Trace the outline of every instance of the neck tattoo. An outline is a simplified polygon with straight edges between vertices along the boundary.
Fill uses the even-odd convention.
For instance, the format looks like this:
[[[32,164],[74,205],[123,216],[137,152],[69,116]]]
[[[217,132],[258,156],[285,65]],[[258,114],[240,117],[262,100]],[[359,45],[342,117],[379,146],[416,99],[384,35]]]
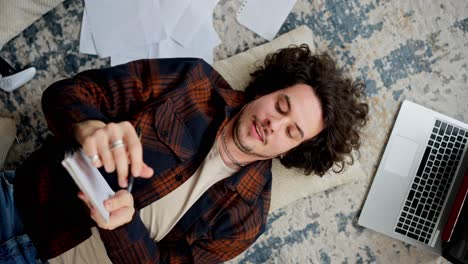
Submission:
[[[235,165],[239,167],[243,167],[232,155],[229,151],[227,147],[227,145],[225,131],[226,128],[223,128],[221,135],[222,139],[222,145],[226,153],[226,154],[230,160]]]

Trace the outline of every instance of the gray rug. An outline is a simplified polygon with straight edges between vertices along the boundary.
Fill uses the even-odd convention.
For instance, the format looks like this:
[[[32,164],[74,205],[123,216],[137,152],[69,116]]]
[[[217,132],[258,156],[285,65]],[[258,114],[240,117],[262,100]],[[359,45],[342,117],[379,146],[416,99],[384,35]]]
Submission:
[[[365,80],[370,104],[370,121],[365,133],[360,161],[369,177],[365,182],[357,182],[303,199],[273,213],[270,217],[267,231],[253,246],[230,263],[446,263],[443,259],[361,227],[356,222],[369,185],[400,104],[405,99],[409,99],[468,123],[468,2],[464,0],[442,1],[427,1],[419,0],[407,1],[353,0],[349,1],[327,0],[308,1],[299,0],[278,34],[286,32],[300,25],[309,25],[315,36],[315,48],[321,51],[327,50],[337,58],[341,67],[356,77]],[[34,65],[38,70],[37,76],[24,87],[10,94],[0,92],[0,116],[14,117],[18,124],[18,138],[20,142],[15,144],[7,161],[7,166],[13,168],[39,146],[48,132],[40,108],[40,94],[53,82],[87,69],[107,66],[109,61],[78,53],[79,33],[83,5],[81,1],[67,0],[5,45],[0,54],[18,68]],[[215,10],[215,27],[223,42],[215,51],[216,59],[223,59],[260,44],[266,42],[237,23],[234,14],[241,4],[240,0],[221,0]]]

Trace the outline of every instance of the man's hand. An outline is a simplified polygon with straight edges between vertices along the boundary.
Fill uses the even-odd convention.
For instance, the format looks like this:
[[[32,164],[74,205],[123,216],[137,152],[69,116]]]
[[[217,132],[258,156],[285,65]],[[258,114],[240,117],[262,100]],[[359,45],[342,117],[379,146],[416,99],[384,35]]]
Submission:
[[[106,172],[110,172],[117,171],[119,186],[123,188],[127,187],[128,181],[128,169],[130,164],[132,176],[148,178],[153,175],[153,169],[143,162],[143,152],[141,143],[135,130],[131,123],[126,121],[118,123],[112,123],[106,124],[101,121],[95,120],[88,120],[74,125],[74,134],[77,141],[82,145],[84,152],[91,160],[97,168],[104,166]]]
[[[88,198],[84,193],[80,192],[78,193],[78,197],[87,205],[90,211],[90,216],[96,223],[98,227],[108,230],[112,230],[121,226],[131,221],[135,211],[134,206],[133,196],[126,190],[121,190],[113,194],[115,195],[108,199],[104,203],[105,208],[109,211],[110,215],[108,223],[105,221],[94,207],[93,207]]]

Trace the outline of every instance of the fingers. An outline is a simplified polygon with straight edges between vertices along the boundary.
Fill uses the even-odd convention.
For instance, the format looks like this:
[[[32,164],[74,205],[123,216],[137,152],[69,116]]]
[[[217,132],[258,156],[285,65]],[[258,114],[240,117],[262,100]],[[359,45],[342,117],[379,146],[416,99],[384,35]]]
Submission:
[[[133,215],[135,211],[133,207],[125,207],[114,211],[110,214],[110,219],[108,223],[104,222],[99,225],[98,226],[103,229],[112,230],[128,223],[132,220],[133,216]],[[95,217],[101,217],[98,213]],[[96,221],[93,217],[91,214],[92,219]]]
[[[86,138],[82,144],[83,149],[85,153],[90,159],[94,166],[99,167],[100,167],[103,165],[98,151],[97,143],[93,138],[89,137],[87,138]],[[96,159],[94,158],[97,157]]]
[[[132,194],[125,190],[120,190],[113,196],[104,202],[104,207],[108,210],[110,214],[108,223],[105,221],[98,212],[91,204],[86,196],[81,192],[78,195],[79,198],[84,201],[90,210],[90,216],[96,223],[99,227],[108,230],[112,230],[125,224],[131,221],[135,212]]]
[[[99,226],[104,229],[112,230],[129,222],[130,222],[133,217],[135,211],[133,203],[133,197],[128,191],[124,190],[120,190],[113,196],[104,202],[104,206],[110,213],[109,222],[105,223],[101,223]],[[100,217],[100,215],[95,215],[96,218]],[[91,211],[91,217],[93,217],[92,213]]]
[[[135,176],[140,176],[143,165],[143,151],[141,143],[138,135],[137,135],[135,130],[131,126],[130,132],[125,135],[124,140],[129,143],[128,144],[128,149],[131,166],[131,173]]]
[[[99,167],[103,166],[107,172],[117,171],[118,181],[120,187],[124,188],[128,185],[129,163],[130,165],[130,173],[136,177],[150,178],[153,174],[153,170],[143,162],[143,149],[139,137],[130,122],[125,121],[118,123],[110,123],[102,127],[95,129],[84,138],[82,145],[86,155],[92,160],[94,166]]]
[[[114,162],[118,177],[119,186],[126,187],[124,180],[127,178],[128,172],[128,161],[126,153],[125,144],[122,140],[123,137],[126,132],[122,127],[122,123],[114,124],[116,123],[109,123],[105,129],[109,139],[106,143],[107,150],[111,153],[111,158]]]
[[[125,144],[126,148],[117,147],[112,150],[116,164],[118,175],[118,179],[119,185],[123,188],[128,187],[128,176],[129,172],[128,164],[130,164],[130,168],[132,175],[137,177],[141,176],[147,178],[153,176],[153,170],[146,165],[143,161],[143,149],[141,144],[140,139],[135,130],[133,126],[128,122],[123,122],[118,124],[120,126],[122,134],[121,139]],[[116,139],[112,142],[116,142],[119,137],[115,136],[111,136]],[[143,169],[145,169],[144,174],[142,175]]]
[[[115,170],[115,165],[114,161],[113,156],[109,149],[109,133],[106,129],[106,127],[97,129],[91,134],[87,136],[82,144],[83,149],[85,153],[89,158],[95,155],[99,155],[99,159],[93,160],[93,165],[99,168],[99,167],[103,166],[107,172],[111,172]]]
[[[121,147],[114,149],[112,149],[113,156],[115,161],[117,172],[119,186],[123,188],[127,187],[128,175],[128,161],[127,154],[125,148]]]
[[[108,223],[103,224],[101,228],[112,230],[129,222],[130,222],[133,217],[135,211],[134,206],[133,197],[128,191],[124,190],[120,190],[113,196],[104,202],[105,207],[110,213],[110,217]]]
[[[83,192],[79,192],[78,195],[79,199],[80,199],[89,207],[93,205],[87,203],[90,203],[88,198],[87,197]]]
[[[119,191],[115,193],[115,195],[105,201],[104,204],[105,208],[110,212],[111,212],[120,208],[124,207],[133,206],[133,196],[126,190],[119,190]]]
[[[109,124],[108,128],[111,135],[110,147],[116,164],[119,186],[123,188],[127,187],[128,183],[128,168],[130,162],[128,157],[132,155],[130,150],[135,147],[131,145],[138,144],[141,149],[141,144],[139,140],[136,141],[133,139],[137,138],[135,131],[132,125],[128,122],[122,122],[114,125]],[[142,163],[142,153],[140,157]]]
[[[143,166],[140,176],[144,178],[149,178],[153,176],[154,172],[154,170],[150,167],[144,163],[143,162]]]
[[[109,136],[107,132],[103,129],[102,129],[95,132],[95,136],[94,140],[96,145],[97,145],[97,152],[99,156],[100,154],[102,166],[103,164],[106,171],[107,172],[111,172],[115,170],[115,164],[112,153],[110,152],[108,143],[109,141]]]

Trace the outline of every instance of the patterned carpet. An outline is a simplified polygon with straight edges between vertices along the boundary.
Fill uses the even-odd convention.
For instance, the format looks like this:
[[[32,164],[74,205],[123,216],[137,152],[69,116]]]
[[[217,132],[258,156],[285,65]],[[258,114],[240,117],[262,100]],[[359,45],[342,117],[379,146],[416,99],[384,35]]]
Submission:
[[[409,99],[468,123],[468,2],[464,0],[405,1],[357,0],[344,1],[334,0],[298,0],[294,8],[281,29],[279,35],[305,23],[315,34],[315,47],[321,51],[327,50],[336,57],[343,68],[354,76],[365,80],[370,106],[370,121],[365,133],[360,161],[369,176],[367,180],[339,187],[298,201],[273,213],[270,217],[267,231],[251,248],[230,263],[447,263],[443,259],[361,227],[357,225],[357,218],[399,106],[404,99]],[[40,145],[47,132],[40,108],[40,94],[53,82],[87,69],[108,66],[107,60],[78,53],[79,33],[83,3],[77,0],[67,0],[28,28],[20,35],[5,45],[0,54],[19,69],[33,64],[38,70],[37,76],[24,87],[10,94],[0,92],[0,116],[14,117],[18,124],[18,138],[20,142],[14,145],[6,164],[13,168],[36,148]],[[216,59],[223,59],[260,44],[266,42],[237,23],[235,13],[241,4],[240,0],[221,0],[214,11],[215,27],[223,42],[215,51]]]

